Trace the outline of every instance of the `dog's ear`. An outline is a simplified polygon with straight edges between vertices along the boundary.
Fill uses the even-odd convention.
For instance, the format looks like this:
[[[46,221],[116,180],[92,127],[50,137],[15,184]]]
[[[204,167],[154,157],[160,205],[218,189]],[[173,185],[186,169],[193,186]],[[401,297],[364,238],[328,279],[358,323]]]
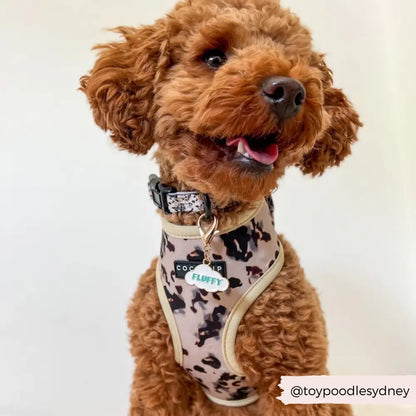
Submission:
[[[311,64],[315,66],[323,73],[322,82],[324,98],[324,104],[323,113],[324,121],[327,127],[321,136],[317,139],[312,150],[305,155],[299,165],[302,172],[313,176],[322,174],[327,167],[334,166],[338,166],[343,159],[351,153],[351,144],[357,140],[357,129],[362,126],[358,115],[341,89],[332,88],[332,73],[323,59],[323,55],[314,54],[314,62]]]
[[[110,43],[96,46],[99,51],[99,56],[90,74],[80,78],[81,90],[86,94],[91,105],[96,123],[103,129],[111,131],[111,137],[119,147],[134,153],[145,154],[153,144],[154,116],[156,109],[154,101],[154,87],[169,64],[168,46],[168,37],[165,32],[163,19],[152,26],[144,26],[138,29],[126,27],[119,27],[113,30],[124,37],[123,41]]]

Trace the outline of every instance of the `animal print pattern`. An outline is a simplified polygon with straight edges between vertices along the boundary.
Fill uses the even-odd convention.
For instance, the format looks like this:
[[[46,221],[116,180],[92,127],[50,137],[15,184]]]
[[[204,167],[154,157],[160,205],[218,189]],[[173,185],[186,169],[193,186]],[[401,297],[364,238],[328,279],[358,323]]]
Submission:
[[[198,192],[177,192],[175,193],[168,193],[167,198],[168,208],[171,213],[182,212],[202,212],[204,208],[204,203],[200,197]]]
[[[226,261],[227,277],[230,283],[227,291],[210,293],[186,283],[185,279],[175,277],[174,260],[189,261],[203,261],[202,243],[200,238],[179,238],[171,236],[163,231],[161,248],[160,271],[162,283],[180,335],[184,360],[183,365],[185,369],[201,386],[208,396],[215,398],[233,402],[257,396],[256,390],[247,383],[246,377],[235,374],[226,366],[222,352],[222,336],[225,323],[230,312],[235,304],[247,291],[271,266],[279,256],[280,244],[274,228],[270,204],[263,203],[257,215],[245,224],[232,231],[213,237],[211,256],[213,260]]]

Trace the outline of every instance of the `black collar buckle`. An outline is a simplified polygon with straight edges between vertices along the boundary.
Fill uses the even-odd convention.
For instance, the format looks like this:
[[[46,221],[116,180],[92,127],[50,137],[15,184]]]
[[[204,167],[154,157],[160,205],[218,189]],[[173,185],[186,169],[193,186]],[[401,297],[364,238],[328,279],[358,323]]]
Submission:
[[[150,175],[148,184],[149,194],[151,198],[157,207],[163,211],[167,215],[171,214],[168,205],[167,198],[167,194],[177,192],[176,188],[162,184],[159,177],[154,174]]]

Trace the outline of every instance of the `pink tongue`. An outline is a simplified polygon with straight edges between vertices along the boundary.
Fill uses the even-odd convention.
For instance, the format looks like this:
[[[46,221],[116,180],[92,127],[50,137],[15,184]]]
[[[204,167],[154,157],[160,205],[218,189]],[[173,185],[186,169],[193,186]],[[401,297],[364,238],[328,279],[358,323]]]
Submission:
[[[278,144],[270,144],[265,148],[261,150],[252,150],[249,145],[247,141],[244,137],[238,137],[240,138],[227,139],[226,143],[228,147],[229,146],[238,145],[240,141],[243,143],[245,151],[249,154],[251,158],[252,158],[260,163],[267,165],[273,164],[277,159],[279,154],[278,149]]]

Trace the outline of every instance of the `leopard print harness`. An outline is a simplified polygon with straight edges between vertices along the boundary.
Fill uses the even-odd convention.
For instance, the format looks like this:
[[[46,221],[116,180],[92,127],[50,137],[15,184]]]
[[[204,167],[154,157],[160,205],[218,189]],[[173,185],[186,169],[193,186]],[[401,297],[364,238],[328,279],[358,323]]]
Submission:
[[[162,219],[163,226],[160,259],[157,267],[156,278],[159,299],[172,336],[176,361],[198,382],[209,399],[218,404],[235,407],[247,405],[256,401],[258,397],[255,387],[249,384],[235,356],[234,349],[238,325],[249,307],[278,275],[283,265],[284,259],[283,249],[274,227],[272,201],[269,199],[260,203],[253,211],[241,218],[238,226],[230,230],[221,230],[213,239],[211,252],[213,267],[217,267],[229,281],[228,289],[221,292],[209,292],[187,283],[183,276],[183,272],[203,261],[203,248],[198,228],[193,226],[179,226]]]

